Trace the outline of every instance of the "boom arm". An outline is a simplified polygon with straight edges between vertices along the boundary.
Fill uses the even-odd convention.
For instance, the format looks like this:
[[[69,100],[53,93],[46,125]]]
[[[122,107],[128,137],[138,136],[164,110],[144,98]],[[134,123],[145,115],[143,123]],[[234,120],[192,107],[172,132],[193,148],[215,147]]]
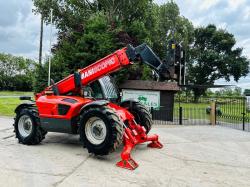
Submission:
[[[115,51],[115,52],[80,70],[76,73],[71,75],[60,81],[51,86],[47,87],[44,91],[36,96],[44,95],[47,90],[53,90],[57,94],[64,95],[70,92],[79,93],[81,86],[87,85],[87,84],[92,82],[106,75],[119,70],[123,67],[133,64],[133,61],[138,60],[148,65],[157,72],[160,76],[166,78],[164,79],[169,79],[168,75],[167,70],[164,63],[162,63],[158,56],[152,51],[150,47],[145,44],[143,44],[134,48],[132,45],[129,45],[125,48]]]
[[[84,68],[80,70],[76,73],[69,76],[55,84],[54,87],[58,88],[58,92],[61,96],[70,92],[78,92],[81,87],[81,85],[87,85],[87,84],[96,80],[104,76],[120,69],[124,66],[131,64],[131,63],[126,54],[126,48],[122,48],[124,49],[118,50],[112,54],[111,54]]]

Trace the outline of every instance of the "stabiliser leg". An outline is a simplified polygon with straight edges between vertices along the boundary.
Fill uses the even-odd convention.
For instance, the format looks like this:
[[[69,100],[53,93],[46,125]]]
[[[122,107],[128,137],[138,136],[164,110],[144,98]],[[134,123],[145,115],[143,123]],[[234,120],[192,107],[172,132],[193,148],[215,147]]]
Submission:
[[[148,147],[155,148],[162,148],[163,146],[158,140],[158,135],[147,135],[146,132],[145,128],[140,126],[141,125],[134,125],[134,126],[133,130],[127,127],[125,129],[125,133],[123,138],[124,146],[123,150],[121,154],[121,158],[122,160],[116,163],[118,164],[115,164],[119,167],[132,170],[136,169],[138,166],[138,165],[131,157],[131,152],[134,147],[138,144],[140,144],[146,142],[150,142],[152,143],[148,144]]]

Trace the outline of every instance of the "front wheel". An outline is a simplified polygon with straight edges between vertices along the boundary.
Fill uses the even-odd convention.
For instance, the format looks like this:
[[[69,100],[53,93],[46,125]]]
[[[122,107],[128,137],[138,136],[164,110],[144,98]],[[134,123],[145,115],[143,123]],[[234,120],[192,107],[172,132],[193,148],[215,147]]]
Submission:
[[[45,134],[48,133],[40,127],[39,123],[39,119],[38,114],[36,110],[32,108],[25,108],[18,112],[16,117],[15,120],[14,126],[16,137],[19,141],[19,143],[30,145],[33,145],[38,144],[45,138]]]
[[[111,152],[112,152],[122,143],[123,135],[123,127],[119,117],[116,115],[114,110],[106,106],[91,108],[85,111],[81,114],[80,129],[79,128],[80,134],[80,138],[84,146],[88,149],[89,153],[93,153],[96,155],[106,155]]]

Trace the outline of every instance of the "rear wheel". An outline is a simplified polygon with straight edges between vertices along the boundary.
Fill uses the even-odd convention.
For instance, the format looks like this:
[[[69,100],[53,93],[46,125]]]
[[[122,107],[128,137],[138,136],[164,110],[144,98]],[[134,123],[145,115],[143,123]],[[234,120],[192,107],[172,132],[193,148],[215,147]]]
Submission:
[[[114,110],[106,106],[91,108],[86,110],[81,114],[80,129],[79,128],[80,134],[80,138],[85,147],[88,149],[89,153],[93,153],[96,155],[106,155],[111,152],[115,150],[122,143],[123,133],[123,127],[119,117],[116,114]]]
[[[44,139],[47,132],[40,127],[39,119],[37,111],[35,108],[22,108],[17,114],[15,120],[14,126],[16,137],[19,141],[19,143],[30,145],[33,145],[38,144]]]
[[[127,108],[130,113],[132,113],[135,118],[135,121],[146,129],[146,133],[148,134],[151,129],[152,125],[152,116],[147,108],[147,107],[139,102],[127,102],[123,104],[120,106]]]

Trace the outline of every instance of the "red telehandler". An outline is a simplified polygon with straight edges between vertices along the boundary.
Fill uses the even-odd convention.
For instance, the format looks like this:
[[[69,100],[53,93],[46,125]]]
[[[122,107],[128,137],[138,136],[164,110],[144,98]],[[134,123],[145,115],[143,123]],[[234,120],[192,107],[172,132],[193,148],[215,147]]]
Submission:
[[[139,166],[130,156],[131,151],[137,144],[145,142],[151,142],[148,146],[154,148],[162,148],[163,146],[158,140],[158,135],[147,135],[151,128],[152,122],[151,114],[146,107],[138,102],[130,100],[121,102],[110,102],[116,100],[119,95],[111,78],[107,75],[139,61],[148,65],[155,71],[161,80],[165,80],[173,78],[173,71],[168,63],[163,63],[145,43],[135,48],[130,45],[86,67],[58,82],[54,83],[43,91],[35,95],[35,101],[32,102],[30,97],[21,97],[22,100],[30,100],[30,102],[19,105],[15,110],[16,115],[14,126],[16,137],[20,143],[30,145],[38,144],[44,139],[47,132],[58,132],[76,134],[80,134],[80,140],[85,148],[91,153],[98,155],[106,155],[115,150],[123,141],[124,147],[121,156],[121,161],[117,163],[117,166],[128,169],[134,169]]]

